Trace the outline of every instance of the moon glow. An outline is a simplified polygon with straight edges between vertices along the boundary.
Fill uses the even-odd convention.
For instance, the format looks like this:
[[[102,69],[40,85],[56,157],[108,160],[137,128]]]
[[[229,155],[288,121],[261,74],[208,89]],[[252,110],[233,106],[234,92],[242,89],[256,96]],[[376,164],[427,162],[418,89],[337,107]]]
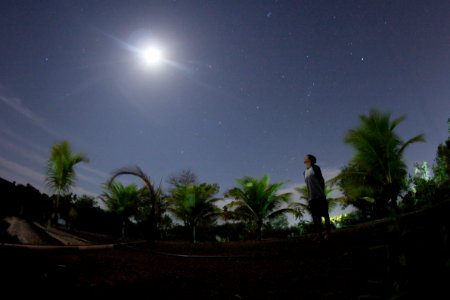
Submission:
[[[162,58],[162,55],[161,50],[155,47],[151,47],[144,50],[143,55],[144,60],[147,64],[151,65],[155,65],[161,62]]]

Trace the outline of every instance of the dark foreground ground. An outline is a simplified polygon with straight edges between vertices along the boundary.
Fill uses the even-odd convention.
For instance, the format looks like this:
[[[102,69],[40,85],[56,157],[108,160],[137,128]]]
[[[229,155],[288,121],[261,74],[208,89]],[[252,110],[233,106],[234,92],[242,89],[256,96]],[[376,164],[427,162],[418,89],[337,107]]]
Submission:
[[[93,250],[37,251],[0,247],[0,262],[1,266],[0,289],[3,296],[12,291],[16,297],[31,293],[38,297],[56,295],[60,298],[75,296],[126,296],[128,300],[136,296],[146,299],[369,299],[444,299],[450,299],[450,289],[449,204],[437,208],[405,217],[400,221],[377,222],[335,231],[330,239],[322,243],[313,242],[310,237],[293,239],[219,243],[157,242],[153,248],[145,244],[115,247],[111,249]]]

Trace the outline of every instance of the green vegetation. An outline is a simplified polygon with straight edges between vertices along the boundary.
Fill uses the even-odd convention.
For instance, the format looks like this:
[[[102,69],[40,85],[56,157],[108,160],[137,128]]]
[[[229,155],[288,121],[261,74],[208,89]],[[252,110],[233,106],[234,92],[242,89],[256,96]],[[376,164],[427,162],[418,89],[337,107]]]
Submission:
[[[106,210],[99,207],[95,197],[83,195],[79,197],[69,192],[75,181],[75,165],[89,161],[84,154],[72,152],[68,140],[52,146],[47,164],[46,183],[55,194],[50,196],[41,193],[29,185],[25,186],[0,181],[3,201],[0,207],[3,213],[24,217],[41,222],[45,220],[54,224],[58,219],[66,221],[66,229],[105,233],[130,238],[146,238],[151,242],[157,239],[179,239],[196,241],[228,241],[250,239],[262,240],[263,230],[265,237],[292,237],[309,234],[312,223],[304,220],[305,214],[310,214],[308,206],[304,200],[307,196],[306,185],[301,185],[294,189],[301,199],[292,199],[292,194],[281,191],[284,182],[270,183],[269,174],[259,178],[246,176],[236,180],[237,186],[225,192],[223,198],[217,196],[220,187],[216,184],[198,183],[198,177],[192,170],[186,169],[169,176],[166,182],[170,185],[165,195],[160,185],[156,186],[139,167],[123,168],[114,172],[104,185],[104,192],[100,197],[106,205]],[[405,121],[405,116],[393,119],[389,114],[373,109],[366,115],[359,115],[360,124],[346,133],[344,142],[354,148],[354,155],[337,176],[326,181],[326,192],[330,212],[340,205],[344,208],[348,206],[355,208],[353,212],[331,218],[335,228],[339,228],[384,218],[396,218],[404,214],[435,206],[450,198],[450,137],[437,147],[435,161],[431,164],[424,162],[416,165],[411,175],[403,159],[404,151],[416,143],[425,141],[424,135],[417,135],[405,141],[397,133],[398,125]],[[136,176],[142,180],[143,185],[124,185],[116,180],[123,175]],[[289,226],[287,214],[294,214],[299,224]],[[332,194],[337,191],[342,192],[342,197],[333,198]],[[223,208],[219,208],[219,203],[224,204]]]
[[[199,224],[212,225],[215,219],[220,213],[220,209],[214,204],[221,199],[213,197],[219,192],[219,186],[215,184],[209,184],[204,183],[200,184],[178,185],[170,191],[170,196],[166,199],[168,212],[172,213],[176,218],[184,222],[185,226],[191,229],[193,242],[196,242],[196,229]]]
[[[262,236],[262,227],[265,221],[273,218],[280,214],[290,211],[288,208],[282,208],[283,204],[287,204],[290,199],[291,193],[277,194],[284,183],[282,182],[270,184],[270,180],[268,174],[259,179],[253,178],[247,176],[237,180],[238,186],[229,190],[225,193],[225,197],[229,197],[235,200],[225,206],[231,218],[237,220],[253,223],[256,227],[256,235],[258,240],[261,240]]]
[[[147,193],[148,203],[150,204],[149,225],[150,225],[149,236],[148,238],[150,242],[154,242],[158,235],[157,230],[157,223],[160,215],[161,216],[159,203],[162,196],[162,192],[160,186],[157,189],[151,181],[149,177],[137,166],[133,168],[123,168],[118,170],[114,172],[111,178],[109,179],[108,184],[109,185],[119,176],[124,175],[128,175],[135,176],[141,179],[144,183]]]
[[[125,237],[125,230],[126,224],[131,219],[129,218],[136,215],[141,202],[141,193],[139,189],[136,185],[132,184],[125,186],[119,182],[113,181],[105,187],[106,190],[101,197],[105,203],[108,210],[112,212],[118,216],[122,222],[122,229],[121,231],[122,237]]]
[[[50,152],[50,156],[47,163],[46,182],[51,189],[56,192],[56,197],[54,203],[54,207],[51,220],[56,224],[58,217],[59,201],[61,196],[68,192],[74,183],[75,181],[75,173],[74,166],[82,162],[88,162],[86,155],[72,153],[70,145],[68,141],[62,141],[61,143],[57,143],[53,145]],[[49,226],[51,223],[49,220]]]
[[[407,167],[403,159],[404,151],[412,144],[424,141],[424,135],[417,135],[404,142],[395,131],[398,125],[405,120],[405,116],[391,120],[391,115],[377,110],[371,110],[368,116],[363,115],[359,116],[360,124],[357,128],[349,130],[344,141],[355,149],[355,154],[349,163],[342,171],[338,178],[338,184],[345,196],[345,204],[354,206],[359,209],[365,218],[381,218],[387,216],[389,206],[397,210],[397,198],[406,187]]]

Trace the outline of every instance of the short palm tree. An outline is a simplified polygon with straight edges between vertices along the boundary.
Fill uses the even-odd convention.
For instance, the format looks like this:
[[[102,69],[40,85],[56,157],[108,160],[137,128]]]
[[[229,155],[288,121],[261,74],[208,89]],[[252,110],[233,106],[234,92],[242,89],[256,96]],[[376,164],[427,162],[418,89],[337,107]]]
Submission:
[[[154,242],[157,236],[157,215],[159,215],[158,204],[160,200],[162,194],[161,187],[156,188],[147,175],[138,166],[134,166],[136,167],[123,168],[116,170],[108,181],[107,185],[110,185],[118,176],[125,175],[130,175],[139,177],[143,181],[148,192],[146,194],[148,195],[151,205],[149,221],[150,221],[150,234],[149,241]]]
[[[349,130],[345,137],[344,142],[354,147],[355,153],[349,165],[341,175],[341,183],[344,182],[341,186],[345,194],[351,194],[344,190],[354,186],[356,190],[365,191],[363,192],[371,191],[370,195],[357,194],[357,198],[367,198],[374,199],[377,213],[383,215],[386,210],[389,203],[396,207],[398,194],[405,186],[407,172],[407,168],[403,159],[403,154],[407,147],[416,142],[422,142],[425,140],[423,135],[417,135],[404,142],[395,131],[398,125],[405,120],[405,115],[392,120],[390,114],[373,109],[368,116],[363,115],[359,115],[360,123],[359,127]],[[368,187],[363,189],[360,187]]]
[[[125,236],[125,230],[126,224],[130,217],[136,214],[138,210],[139,205],[141,201],[140,197],[141,193],[140,189],[136,185],[132,184],[128,185],[124,185],[116,181],[114,181],[109,184],[105,186],[105,190],[101,197],[101,198],[106,205],[107,209],[117,215],[120,219],[122,223],[121,233],[123,239]]]
[[[261,241],[262,235],[262,227],[265,221],[285,212],[292,211],[287,208],[283,208],[290,200],[291,193],[278,193],[284,182],[281,182],[270,184],[270,180],[268,175],[264,175],[261,180],[247,176],[236,180],[238,186],[229,190],[225,193],[225,197],[234,199],[235,200],[225,206],[225,209],[230,210],[235,219],[253,222],[256,224],[256,231],[257,239]]]
[[[86,156],[80,153],[76,154],[72,152],[69,142],[65,140],[61,142],[54,144],[51,149],[49,158],[47,162],[46,178],[45,180],[50,189],[57,193],[53,206],[52,216],[48,223],[49,227],[52,219],[56,223],[58,217],[59,201],[61,196],[69,192],[75,181],[75,173],[74,166],[82,162],[89,162]]]
[[[209,184],[203,183],[201,184],[179,185],[170,191],[170,196],[166,199],[167,203],[167,210],[177,218],[183,221],[187,227],[189,227],[192,231],[192,237],[194,242],[196,242],[196,228],[201,223],[212,223],[219,214],[221,210],[214,204],[221,199],[213,197],[219,192],[219,186],[215,184]]]

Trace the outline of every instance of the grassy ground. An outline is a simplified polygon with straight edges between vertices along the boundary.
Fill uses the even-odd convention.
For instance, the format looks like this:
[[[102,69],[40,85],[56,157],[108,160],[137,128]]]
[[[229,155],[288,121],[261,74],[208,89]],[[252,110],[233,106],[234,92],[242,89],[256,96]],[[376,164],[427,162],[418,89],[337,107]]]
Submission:
[[[389,299],[396,297],[407,299],[422,297],[429,299],[448,299],[449,293],[446,288],[450,280],[450,250],[448,238],[450,227],[448,215],[450,205],[446,203],[439,207],[404,217],[396,221],[375,222],[335,231],[329,240],[322,243],[314,242],[310,236],[294,239],[215,243],[199,243],[159,241],[154,247],[144,244],[136,244],[104,250],[41,252],[4,248],[0,248],[2,291],[13,290],[16,295],[29,292],[42,293],[59,290],[66,295],[113,296],[139,296],[154,299],[321,299]]]

